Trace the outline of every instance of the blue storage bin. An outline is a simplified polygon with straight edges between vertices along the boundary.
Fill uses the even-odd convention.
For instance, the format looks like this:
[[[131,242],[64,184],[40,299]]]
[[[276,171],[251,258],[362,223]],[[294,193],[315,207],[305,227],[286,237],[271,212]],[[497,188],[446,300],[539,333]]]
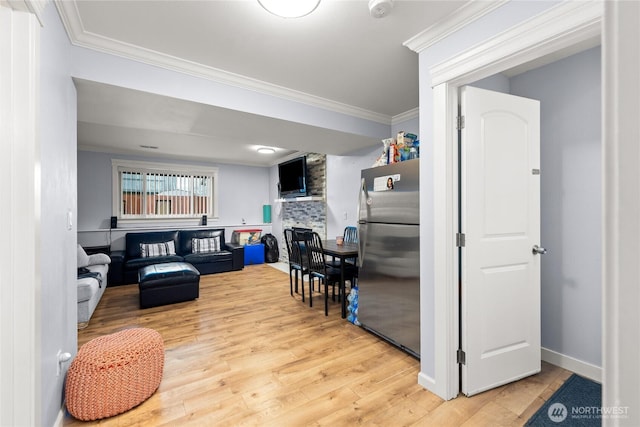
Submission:
[[[263,245],[265,244],[260,243],[256,244],[244,245],[244,261],[245,265],[260,264],[264,263],[264,254],[265,250]]]

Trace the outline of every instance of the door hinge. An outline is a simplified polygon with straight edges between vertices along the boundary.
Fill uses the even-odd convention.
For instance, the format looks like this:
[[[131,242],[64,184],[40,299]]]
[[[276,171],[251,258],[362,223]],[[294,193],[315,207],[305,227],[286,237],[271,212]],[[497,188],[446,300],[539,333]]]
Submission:
[[[462,130],[465,126],[465,117],[463,116],[457,116],[457,121],[456,126],[457,130]]]
[[[462,349],[458,349],[457,352],[456,357],[457,355],[457,363],[460,364],[466,364],[466,354]]]
[[[465,245],[465,234],[463,233],[456,233],[456,246],[459,247],[464,247]]]

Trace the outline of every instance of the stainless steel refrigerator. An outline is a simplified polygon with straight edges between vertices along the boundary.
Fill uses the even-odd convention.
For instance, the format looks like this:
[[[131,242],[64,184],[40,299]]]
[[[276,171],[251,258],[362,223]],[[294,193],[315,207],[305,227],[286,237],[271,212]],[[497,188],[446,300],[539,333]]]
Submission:
[[[359,249],[359,269],[358,286],[359,291],[358,320],[363,327],[417,357],[420,353],[419,215],[419,158],[385,166],[366,169],[361,172],[361,186],[358,213]]]

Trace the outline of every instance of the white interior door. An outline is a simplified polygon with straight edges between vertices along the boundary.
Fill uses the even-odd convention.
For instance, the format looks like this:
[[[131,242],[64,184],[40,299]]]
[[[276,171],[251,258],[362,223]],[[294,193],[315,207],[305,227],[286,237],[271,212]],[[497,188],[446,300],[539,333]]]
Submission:
[[[540,132],[539,101],[465,86],[461,91],[461,111],[464,121],[461,137],[461,230],[466,240],[461,250],[461,347],[465,357],[462,366],[462,393],[472,395],[539,372],[541,364],[540,343],[540,255],[532,250],[540,244],[540,185],[539,146]]]

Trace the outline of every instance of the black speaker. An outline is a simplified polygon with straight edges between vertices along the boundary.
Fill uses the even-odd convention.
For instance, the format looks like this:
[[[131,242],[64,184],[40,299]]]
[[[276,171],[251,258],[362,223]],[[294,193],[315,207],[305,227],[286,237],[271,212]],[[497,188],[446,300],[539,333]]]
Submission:
[[[202,218],[202,225],[205,226],[207,225],[207,215],[203,215]]]
[[[113,230],[113,228],[117,228],[117,218],[116,216],[112,216],[110,220],[110,226]]]

